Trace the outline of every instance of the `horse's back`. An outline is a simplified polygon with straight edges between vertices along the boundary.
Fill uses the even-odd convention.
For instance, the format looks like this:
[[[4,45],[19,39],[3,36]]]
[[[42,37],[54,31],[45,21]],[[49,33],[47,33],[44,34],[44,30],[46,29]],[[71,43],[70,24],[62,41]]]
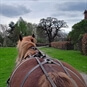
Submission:
[[[9,83],[13,86],[10,87],[20,87],[21,83],[22,85],[25,79],[26,78],[26,80],[24,84],[24,87],[40,87],[38,85],[40,77],[45,74],[43,72],[42,70],[37,62],[35,58],[31,58],[24,61],[24,62],[19,65],[13,73],[14,73],[11,77],[11,82]],[[45,63],[44,65],[43,63],[44,68],[46,69],[47,73],[52,72],[56,72],[54,71],[58,72],[60,71],[64,72],[64,70],[59,66],[58,65]],[[39,59],[42,64],[44,61],[43,59]],[[27,76],[27,79],[26,77]]]
[[[67,63],[63,62],[62,62],[64,66],[65,66],[71,77],[71,79],[73,79],[79,87],[85,87],[85,85],[86,85],[84,80],[78,71],[73,67]]]
[[[27,59],[18,66],[14,71],[12,77],[11,75],[10,86],[13,87],[40,87],[39,85],[40,79],[44,74],[44,73],[41,68],[39,64],[38,63],[35,58],[29,58],[31,59]],[[79,87],[86,87],[82,85],[85,84],[81,76],[73,67],[66,63],[62,62],[63,65],[69,73],[71,77],[76,83],[78,86]],[[49,63],[45,63],[45,60],[40,58],[39,59],[39,60],[47,72],[47,73],[54,72],[64,72],[67,76],[67,74],[63,68],[62,66],[61,68],[61,66],[58,62],[57,60],[52,60],[54,61],[58,63],[59,64]]]
[[[34,68],[37,64],[36,60],[34,58],[33,59],[28,59],[27,61],[24,61],[23,63],[19,65],[19,66],[16,68],[16,70],[13,72],[14,74],[11,76],[11,81],[10,84],[11,84],[11,87],[20,87],[21,84],[23,84],[23,82],[25,77],[31,69],[32,70],[32,68]],[[24,85],[26,85],[27,84],[27,86],[24,87],[34,87],[34,86],[30,86],[30,84],[32,83],[32,85],[34,85],[34,82],[36,82],[38,80],[39,75],[41,74],[39,72],[41,72],[41,70],[38,70],[38,68],[31,73],[26,80],[26,81]],[[38,71],[38,73],[37,72],[35,76],[33,72]],[[33,77],[36,77],[37,79],[36,79],[35,78],[33,79]],[[37,76],[37,77],[36,76]],[[28,80],[28,81],[27,81]],[[35,80],[36,80],[36,81]],[[29,85],[29,86],[28,86]],[[37,86],[36,87],[37,87]]]

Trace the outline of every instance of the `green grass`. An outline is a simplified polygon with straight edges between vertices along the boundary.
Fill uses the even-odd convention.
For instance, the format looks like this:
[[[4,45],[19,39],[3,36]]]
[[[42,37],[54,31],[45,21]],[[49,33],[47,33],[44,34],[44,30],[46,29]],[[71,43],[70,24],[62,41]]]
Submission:
[[[68,63],[81,72],[83,72],[87,73],[87,56],[81,55],[82,54],[78,51],[70,50],[62,50],[53,48],[49,48],[48,47],[44,48],[40,48],[40,51],[41,49],[44,53],[49,55],[50,57],[58,59]]]
[[[0,48],[0,87],[6,87],[6,82],[10,75],[14,67],[15,63],[15,61],[17,54],[16,48]]]

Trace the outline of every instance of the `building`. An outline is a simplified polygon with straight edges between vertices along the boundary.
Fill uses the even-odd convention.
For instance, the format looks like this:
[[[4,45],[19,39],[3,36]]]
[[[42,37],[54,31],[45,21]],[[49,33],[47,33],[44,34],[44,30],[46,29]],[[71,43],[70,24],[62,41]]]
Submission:
[[[84,13],[84,19],[87,19],[87,10],[85,10]]]

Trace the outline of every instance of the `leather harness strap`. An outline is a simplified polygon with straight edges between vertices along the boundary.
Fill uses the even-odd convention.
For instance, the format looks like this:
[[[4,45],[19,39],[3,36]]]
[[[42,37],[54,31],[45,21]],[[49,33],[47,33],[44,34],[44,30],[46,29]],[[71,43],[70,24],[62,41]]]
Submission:
[[[49,76],[47,72],[37,57],[34,58],[37,60],[37,61],[42,70],[50,83],[52,87],[57,87],[50,76]]]
[[[86,87],[86,85],[83,83],[83,81],[79,78],[79,76],[74,73],[73,71],[71,71],[70,69],[64,66],[59,60],[57,60],[58,61],[58,63],[54,61],[53,61],[53,63],[59,65],[60,64],[61,67],[62,67],[66,74],[70,77],[71,81],[72,82],[75,83],[75,87],[78,87],[76,82],[74,81],[74,79],[72,79],[71,75],[69,73],[68,71],[70,71],[72,74],[75,75],[81,82],[84,85],[84,87]],[[67,70],[69,70],[67,71]],[[59,64],[58,63],[59,63]]]
[[[87,87],[85,83],[84,85],[84,83],[78,75],[68,68],[64,66],[65,68],[78,78],[80,81],[84,86],[85,87]]]
[[[53,62],[58,65],[59,62],[60,65],[68,76],[69,76],[71,81],[74,85],[74,87],[78,87],[76,82],[74,81],[69,73],[63,64],[58,60],[57,59],[58,63],[54,61]]]
[[[6,87],[10,87],[10,82],[12,79],[17,70],[21,65],[27,61],[26,59],[25,61],[19,64],[14,70],[10,78],[8,78],[7,82],[8,86]],[[29,60],[33,58],[29,58],[28,60]]]
[[[41,67],[42,70],[45,75],[52,86],[53,87],[57,87],[51,78],[48,74],[44,67],[43,68],[43,64],[48,63],[48,61],[46,61],[40,62],[38,58],[36,57],[35,56],[36,61],[37,59],[38,65],[33,68],[28,72],[24,78],[24,80],[22,82],[20,87],[23,87],[25,82],[30,74],[39,67]]]
[[[23,87],[25,82],[30,74],[39,67],[39,64],[37,65],[28,72],[24,78],[22,82],[20,87]],[[44,61],[41,63],[42,65],[46,63],[46,61]]]

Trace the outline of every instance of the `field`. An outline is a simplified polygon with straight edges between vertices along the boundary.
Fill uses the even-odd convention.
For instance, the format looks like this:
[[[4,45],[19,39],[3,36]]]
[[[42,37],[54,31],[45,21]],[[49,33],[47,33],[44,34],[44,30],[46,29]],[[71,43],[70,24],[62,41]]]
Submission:
[[[57,58],[58,59],[66,62],[70,64],[80,71],[81,72],[87,73],[87,56],[85,56],[81,55],[79,51],[67,50],[60,50],[52,48],[49,48],[45,47],[47,48],[43,47],[45,48],[40,48],[40,50],[41,50],[48,55],[53,58]],[[6,87],[6,82],[10,75],[13,69],[14,69],[16,57],[17,57],[17,52],[16,48],[13,48],[9,47],[11,48],[0,48],[0,87]]]
[[[17,54],[16,48],[0,48],[0,87],[6,87],[6,82],[10,75],[14,67],[15,63],[15,61]]]

